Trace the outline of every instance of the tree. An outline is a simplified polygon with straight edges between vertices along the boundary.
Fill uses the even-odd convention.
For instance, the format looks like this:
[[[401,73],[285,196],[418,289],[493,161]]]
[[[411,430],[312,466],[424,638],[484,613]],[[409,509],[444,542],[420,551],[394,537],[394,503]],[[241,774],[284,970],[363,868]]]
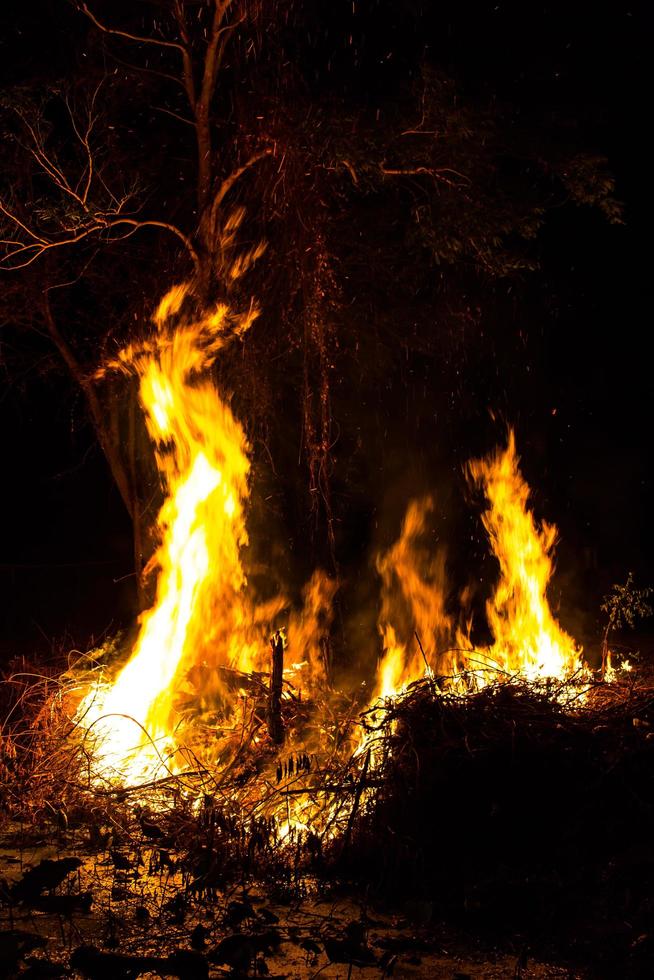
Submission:
[[[604,159],[552,138],[557,122],[545,127],[521,124],[513,107],[468,92],[414,44],[393,77],[380,86],[374,57],[363,73],[353,64],[331,72],[331,51],[320,47],[323,21],[330,39],[348,36],[350,14],[314,5],[249,3],[244,0],[167,0],[146,5],[77,3],[76,42],[90,56],[44,96],[41,86],[23,85],[4,94],[6,186],[0,195],[4,270],[20,279],[10,298],[12,323],[44,329],[85,398],[98,438],[134,524],[137,570],[149,551],[142,525],[153,513],[143,502],[152,473],[144,452],[138,450],[134,391],[126,400],[122,381],[96,380],[97,359],[116,339],[137,330],[158,291],[158,273],[193,278],[199,304],[223,291],[239,294],[242,279],[225,275],[234,245],[267,238],[269,259],[254,269],[247,287],[263,300],[266,316],[238,355],[219,367],[263,439],[272,439],[275,458],[284,459],[288,428],[301,429],[312,523],[327,544],[322,557],[336,565],[338,548],[333,486],[349,476],[335,458],[334,404],[354,374],[363,399],[377,396],[378,376],[369,365],[398,344],[420,348],[434,344],[430,310],[459,285],[519,276],[537,264],[534,241],[550,209],[570,201],[599,208],[611,222],[621,219]],[[99,328],[74,332],[61,327],[82,296]],[[228,217],[244,203],[249,213],[238,243]],[[356,324],[373,311],[378,336],[370,338]],[[370,27],[381,50],[391,20]],[[370,355],[365,379],[360,366],[363,346]],[[424,15],[411,8],[412,30]]]
[[[600,608],[606,615],[606,622],[603,630],[601,648],[602,653],[601,674],[604,676],[610,663],[609,639],[612,633],[621,628],[627,627],[634,629],[638,620],[652,615],[653,609],[649,600],[654,591],[651,587],[637,588],[634,583],[633,573],[629,572],[624,584],[614,583],[610,592],[604,598]]]
[[[156,35],[144,36],[106,24],[84,3],[77,6],[103,40],[114,40],[142,52],[154,49],[161,62],[155,70],[143,64],[134,70],[178,85],[186,95],[188,115],[184,122],[193,129],[196,149],[195,188],[195,219],[186,230],[170,219],[144,214],[147,193],[138,164],[130,175],[128,148],[113,137],[112,110],[120,109],[127,92],[103,101],[103,96],[113,80],[104,67],[93,66],[77,79],[66,79],[47,94],[22,86],[6,93],[3,102],[12,149],[4,169],[11,179],[0,200],[4,253],[0,264],[8,272],[23,273],[18,291],[12,290],[12,322],[21,322],[17,292],[24,299],[22,322],[30,327],[41,323],[85,398],[97,436],[135,529],[135,565],[139,574],[151,548],[145,543],[140,500],[142,491],[135,461],[133,395],[130,400],[127,440],[117,412],[120,401],[112,384],[98,380],[80,338],[66,337],[57,320],[54,291],[78,284],[99,251],[109,260],[115,255],[115,245],[146,229],[164,232],[180,244],[201,301],[208,299],[233,236],[225,221],[227,197],[240,178],[270,151],[266,146],[254,148],[244,160],[229,164],[230,144],[217,153],[211,112],[218,78],[232,34],[247,21],[257,22],[251,4],[217,0],[200,8],[201,17],[193,17],[193,34],[187,17],[192,5],[177,2],[167,5],[172,41]],[[100,291],[115,289],[110,276],[101,276]],[[177,74],[166,73],[167,61],[177,62]],[[165,112],[180,120],[181,115],[164,108]],[[39,263],[38,278],[31,270]]]

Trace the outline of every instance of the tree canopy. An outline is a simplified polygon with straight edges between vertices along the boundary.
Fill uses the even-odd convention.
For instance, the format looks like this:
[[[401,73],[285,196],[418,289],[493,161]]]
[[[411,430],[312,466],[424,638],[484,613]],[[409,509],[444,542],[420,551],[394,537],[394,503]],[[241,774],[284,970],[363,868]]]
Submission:
[[[383,442],[401,358],[441,355],[461,325],[478,323],[481,298],[502,284],[520,284],[539,263],[539,237],[551,214],[569,206],[591,207],[611,223],[622,219],[607,161],[595,147],[585,145],[569,105],[564,112],[544,98],[527,106],[459,73],[431,40],[448,23],[445,13],[407,4],[379,3],[364,35],[357,20],[357,5],[235,0],[162,0],[139,4],[53,2],[37,31],[63,16],[70,36],[67,54],[27,73],[2,95],[2,250],[5,329],[25,336],[29,357],[43,336],[83,393],[94,429],[135,526],[137,570],[148,553],[147,528],[154,514],[153,471],[136,409],[136,394],[123,379],[97,380],[94,370],[118,344],[145,331],[149,311],[172,282],[193,277],[198,304],[223,293],[237,304],[255,297],[263,313],[250,335],[216,368],[247,422],[259,457],[285,486],[282,504],[297,525],[312,527],[318,558],[339,565],[339,532],[358,487],[370,491],[365,454]],[[239,275],[230,275],[235,255],[248,256]]]

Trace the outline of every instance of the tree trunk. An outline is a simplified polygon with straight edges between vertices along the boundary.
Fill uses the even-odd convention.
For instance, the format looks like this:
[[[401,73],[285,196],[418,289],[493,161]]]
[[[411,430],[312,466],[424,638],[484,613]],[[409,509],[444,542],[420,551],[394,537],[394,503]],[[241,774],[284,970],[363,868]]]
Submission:
[[[141,601],[141,574],[143,563],[142,534],[142,525],[138,502],[135,491],[135,486],[121,456],[119,448],[121,442],[118,430],[118,420],[115,411],[106,412],[101,403],[93,381],[86,375],[71,348],[59,330],[53,315],[47,291],[43,295],[42,313],[50,338],[58,350],[76,384],[84,394],[94,429],[113,478],[133,525],[134,541],[134,565],[137,578],[137,590]],[[134,421],[130,416],[130,427],[128,452],[134,453]]]

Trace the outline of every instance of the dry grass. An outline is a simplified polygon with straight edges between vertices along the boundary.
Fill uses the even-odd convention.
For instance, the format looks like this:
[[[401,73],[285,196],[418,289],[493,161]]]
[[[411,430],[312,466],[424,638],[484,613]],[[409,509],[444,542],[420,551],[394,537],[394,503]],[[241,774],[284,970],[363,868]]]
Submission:
[[[581,697],[579,684],[528,686],[514,678],[467,695],[439,692],[431,679],[414,683],[401,695],[361,714],[354,700],[334,694],[319,704],[290,695],[283,703],[287,741],[280,754],[265,732],[266,677],[232,678],[244,692],[239,713],[219,728],[214,718],[187,713],[186,771],[163,774],[146,786],[128,788],[94,781],[92,745],[87,734],[72,720],[81,694],[98,668],[85,658],[62,673],[33,671],[24,665],[1,682],[0,788],[3,818],[70,841],[83,839],[99,852],[117,846],[174,855],[186,896],[206,897],[255,879],[271,895],[300,897],[329,879],[365,886],[394,900],[408,899],[446,921],[453,919],[497,935],[519,932],[544,954],[555,955],[574,946],[582,958],[599,949],[620,970],[649,928],[654,899],[650,885],[654,871],[654,680],[645,670],[628,675],[625,683],[592,684]]]

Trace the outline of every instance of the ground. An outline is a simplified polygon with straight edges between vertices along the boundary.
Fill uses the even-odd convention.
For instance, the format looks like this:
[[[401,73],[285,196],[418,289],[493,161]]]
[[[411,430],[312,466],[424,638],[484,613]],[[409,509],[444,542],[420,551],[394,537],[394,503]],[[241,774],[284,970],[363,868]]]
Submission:
[[[239,885],[228,891],[192,896],[173,854],[152,846],[114,850],[110,842],[99,843],[63,830],[56,838],[15,825],[7,828],[0,842],[0,870],[5,895],[0,922],[0,977],[91,976],[113,980],[137,968],[127,957],[168,957],[180,950],[188,950],[191,959],[180,966],[175,956],[160,968],[184,977],[271,976],[299,980],[310,978],[400,977],[496,980],[512,977],[530,978],[583,977],[581,973],[556,964],[532,961],[518,945],[492,950],[465,933],[433,923],[431,903],[405,900],[399,908],[379,907],[360,894],[338,892],[324,882],[319,892],[308,882],[306,896],[289,900],[256,887]],[[25,874],[45,861],[59,861],[73,857],[81,862],[53,889],[35,887],[31,896],[15,888],[18,881],[30,881]],[[146,958],[139,965],[143,975],[158,975]],[[70,972],[71,957],[77,968]]]

